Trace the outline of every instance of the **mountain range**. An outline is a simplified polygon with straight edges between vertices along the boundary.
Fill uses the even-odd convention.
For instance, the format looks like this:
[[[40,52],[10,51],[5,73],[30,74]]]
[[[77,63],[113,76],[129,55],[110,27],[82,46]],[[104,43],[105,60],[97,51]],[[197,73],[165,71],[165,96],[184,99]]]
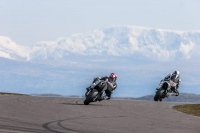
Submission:
[[[37,42],[34,46],[28,47],[26,44],[25,46],[18,44],[10,39],[10,37],[0,36],[0,57],[18,60],[23,60],[28,61],[37,60],[58,59],[67,58],[70,54],[83,55],[96,55],[127,56],[127,57],[134,56],[143,56],[149,59],[157,60],[162,61],[166,61],[180,59],[187,59],[196,57],[200,57],[200,53],[197,51],[200,47],[200,41],[199,37],[200,35],[200,31],[174,31],[159,29],[148,28],[131,26],[114,26],[98,30],[96,30],[85,33],[74,34],[68,37],[63,37],[58,39],[54,41],[45,41]]]
[[[80,95],[84,94],[85,88],[91,84],[93,77],[101,76],[105,76],[114,71],[118,76],[118,88],[114,94],[117,96],[135,96],[137,97],[155,93],[155,89],[159,83],[160,80],[169,73],[175,70],[179,70],[181,73],[182,82],[180,87],[183,93],[200,93],[200,55],[199,51],[200,47],[200,31],[176,31],[141,27],[131,26],[112,26],[106,28],[94,30],[89,32],[76,34],[66,37],[61,37],[54,41],[41,41],[32,46],[24,45],[20,44],[5,36],[0,36],[0,68],[1,76],[0,91],[12,92],[29,94],[34,93],[51,93],[71,95]]]

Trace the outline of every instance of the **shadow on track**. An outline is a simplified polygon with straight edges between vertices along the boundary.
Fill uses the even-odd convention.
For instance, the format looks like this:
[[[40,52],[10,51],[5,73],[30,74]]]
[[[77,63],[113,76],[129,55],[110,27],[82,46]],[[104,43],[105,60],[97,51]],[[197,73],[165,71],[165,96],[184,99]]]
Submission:
[[[62,103],[60,104],[71,105],[78,105],[91,106],[104,106],[101,104],[92,104],[90,103],[89,105],[85,105],[82,103],[77,103],[80,101],[76,101],[76,103]]]

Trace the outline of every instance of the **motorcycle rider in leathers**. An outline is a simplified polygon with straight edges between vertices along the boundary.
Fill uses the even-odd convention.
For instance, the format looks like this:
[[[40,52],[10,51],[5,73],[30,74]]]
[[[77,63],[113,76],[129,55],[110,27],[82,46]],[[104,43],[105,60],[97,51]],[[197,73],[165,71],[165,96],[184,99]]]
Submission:
[[[171,89],[175,94],[175,96],[178,96],[179,94],[178,89],[180,85],[181,81],[180,76],[180,72],[176,70],[177,71],[172,72],[174,73],[170,73],[162,80],[160,81],[162,82],[163,81],[167,81],[171,80],[176,83],[177,83],[176,87],[171,87]],[[158,90],[161,86],[161,84],[160,85],[157,89]]]
[[[111,95],[113,92],[117,87],[117,82],[116,84],[117,76],[115,73],[111,73],[109,77],[108,76],[102,77],[100,77],[94,78],[93,82],[87,89],[86,87],[87,91],[86,93],[92,88],[94,88],[96,84],[94,83],[99,80],[103,80],[107,82],[108,86],[107,84],[107,90],[106,88],[105,93],[106,95],[101,97],[101,99],[98,99],[99,101],[104,100],[109,100],[111,97]]]

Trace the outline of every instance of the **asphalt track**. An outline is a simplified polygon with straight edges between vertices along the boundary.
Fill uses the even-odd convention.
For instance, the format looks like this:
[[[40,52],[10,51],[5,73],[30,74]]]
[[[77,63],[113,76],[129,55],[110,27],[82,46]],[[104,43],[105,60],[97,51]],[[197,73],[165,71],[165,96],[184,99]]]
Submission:
[[[18,96],[0,96],[0,132],[5,133],[74,133],[141,133],[200,133],[200,118],[182,113],[181,113],[171,108],[173,105],[181,104],[179,103],[156,102],[152,101],[142,101],[120,100],[112,100],[93,103],[87,106],[82,104],[84,99],[72,98],[46,97]]]

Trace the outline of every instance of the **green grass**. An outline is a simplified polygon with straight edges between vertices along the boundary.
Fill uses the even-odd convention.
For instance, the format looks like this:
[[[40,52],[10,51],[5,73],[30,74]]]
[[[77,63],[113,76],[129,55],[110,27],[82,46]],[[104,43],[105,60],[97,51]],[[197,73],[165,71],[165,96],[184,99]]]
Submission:
[[[180,105],[174,106],[174,110],[175,109],[181,112],[190,114],[196,116],[200,117],[200,104],[187,104],[183,105]]]

